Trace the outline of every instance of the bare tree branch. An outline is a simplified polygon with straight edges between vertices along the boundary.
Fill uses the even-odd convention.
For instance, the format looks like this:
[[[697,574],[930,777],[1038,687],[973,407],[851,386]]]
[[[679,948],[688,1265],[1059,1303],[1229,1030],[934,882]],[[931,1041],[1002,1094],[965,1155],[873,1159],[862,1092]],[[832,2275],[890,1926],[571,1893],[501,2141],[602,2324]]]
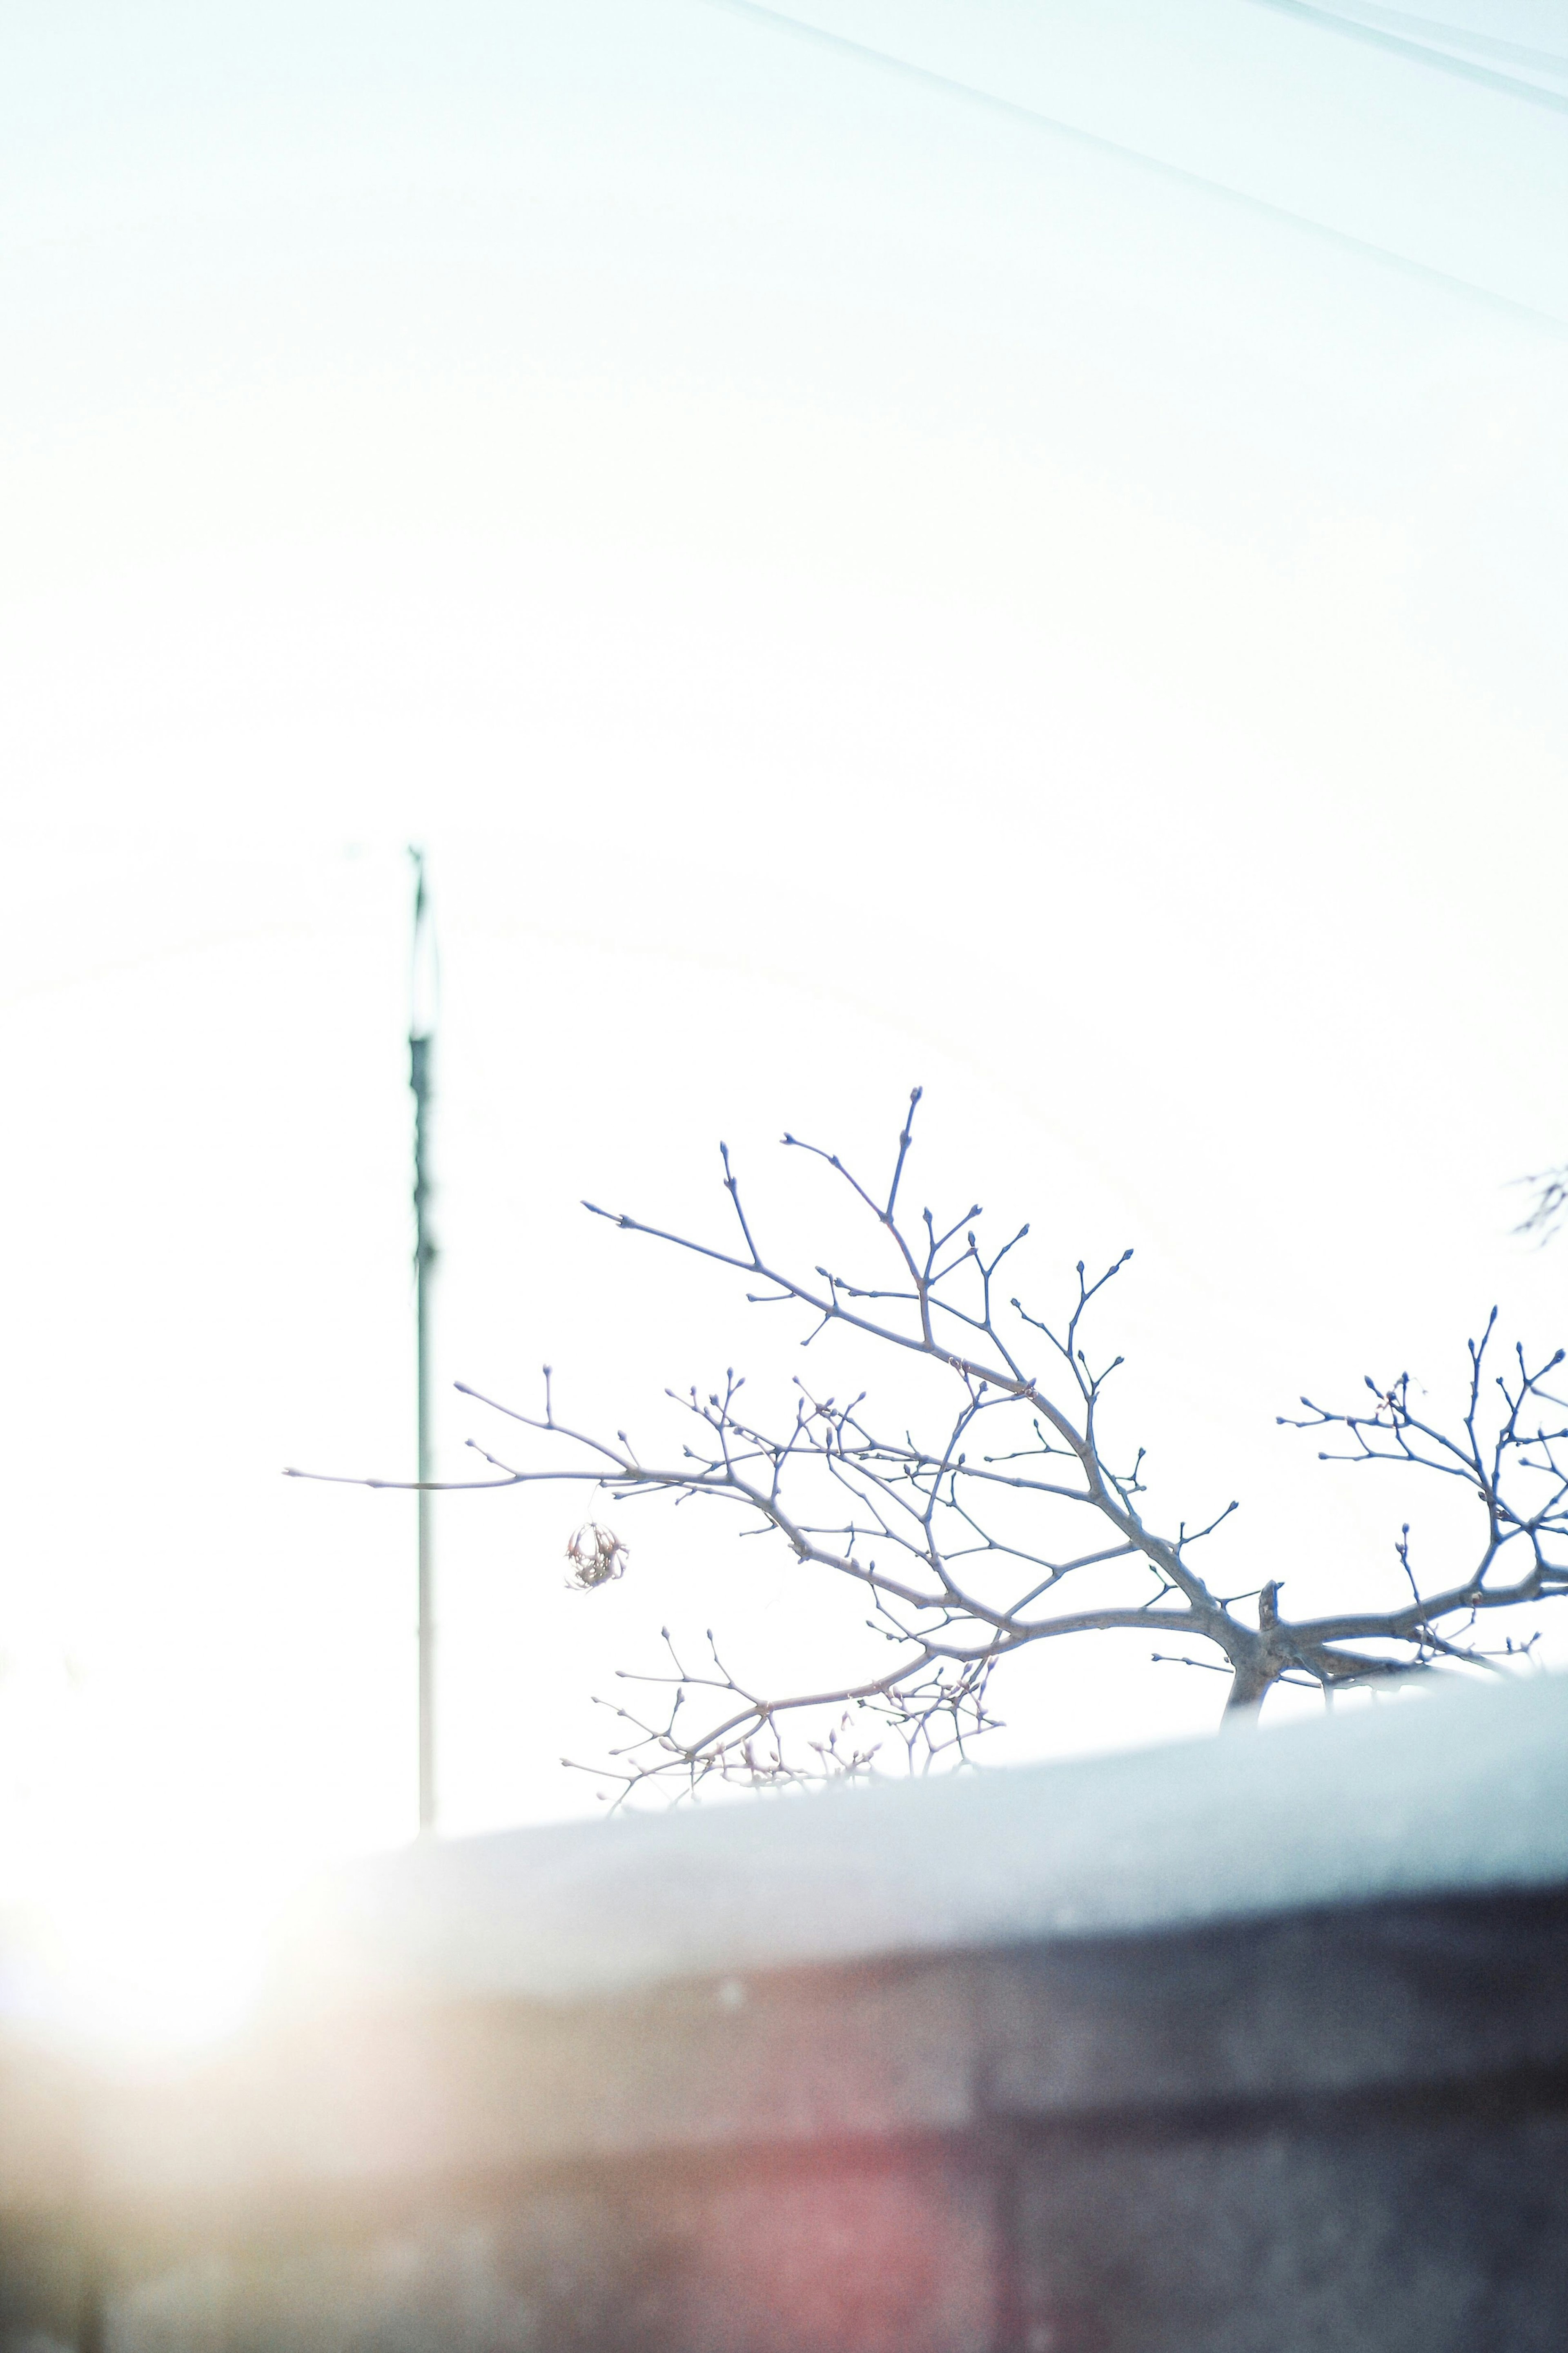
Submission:
[[[949,1401],[931,1439],[886,1426],[863,1390],[842,1401],[795,1378],[793,1408],[775,1422],[752,1415],[733,1369],[709,1394],[667,1392],[682,1410],[687,1435],[675,1461],[644,1461],[622,1430],[612,1440],[560,1419],[547,1367],[542,1410],[529,1413],[458,1385],[535,1440],[518,1462],[468,1440],[489,1475],[455,1483],[476,1488],[574,1482],[607,1499],[715,1497],[736,1509],[742,1531],[782,1540],[798,1561],[863,1595],[866,1628],[891,1654],[887,1668],[801,1691],[759,1687],[729,1667],[710,1633],[705,1659],[689,1669],[664,1633],[670,1672],[619,1678],[647,1694],[638,1708],[606,1702],[625,1732],[604,1771],[617,1798],[669,1779],[689,1792],[712,1778],[784,1783],[868,1772],[887,1749],[918,1770],[963,1757],[994,1724],[991,1682],[1008,1658],[1037,1644],[1099,1631],[1136,1631],[1181,1647],[1152,1654],[1227,1674],[1226,1720],[1248,1723],[1276,1683],[1307,1682],[1325,1694],[1448,1664],[1485,1669],[1528,1656],[1534,1636],[1485,1650],[1475,1631],[1489,1616],[1568,1593],[1568,1407],[1546,1387],[1564,1352],[1532,1365],[1519,1349],[1495,1372],[1495,1314],[1468,1350],[1468,1398],[1457,1427],[1443,1429],[1413,1401],[1410,1378],[1367,1383],[1370,1408],[1348,1413],[1304,1399],[1289,1426],[1336,1435],[1322,1459],[1388,1464],[1468,1488],[1484,1508],[1484,1529],[1465,1575],[1427,1592],[1413,1561],[1407,1525],[1394,1549],[1405,1598],[1391,1607],[1286,1620],[1274,1577],[1239,1596],[1215,1593],[1192,1557],[1237,1506],[1166,1535],[1143,1518],[1142,1449],[1119,1465],[1105,1451],[1100,1409],[1121,1356],[1096,1366],[1086,1336],[1092,1311],[1132,1256],[1129,1250],[1092,1278],[1079,1261],[1064,1322],[996,1297],[996,1274],[1028,1227],[987,1255],[979,1240],[980,1206],[943,1226],[927,1209],[911,1224],[898,1207],[913,1145],[914,1090],[885,1192],[860,1180],[835,1154],[786,1134],[783,1142],[831,1171],[891,1252],[886,1281],[779,1265],[757,1240],[725,1145],[722,1181],[742,1242],[739,1252],[585,1204],[595,1216],[741,1274],[752,1303],[798,1307],[809,1323],[802,1345],[831,1327],[885,1362],[923,1360]],[[575,1583],[589,1589],[620,1576],[626,1548],[593,1518],[570,1540]]]
[[[1534,1196],[1530,1210],[1514,1229],[1520,1235],[1534,1234],[1543,1243],[1559,1227],[1568,1208],[1568,1164],[1517,1180],[1532,1188]]]

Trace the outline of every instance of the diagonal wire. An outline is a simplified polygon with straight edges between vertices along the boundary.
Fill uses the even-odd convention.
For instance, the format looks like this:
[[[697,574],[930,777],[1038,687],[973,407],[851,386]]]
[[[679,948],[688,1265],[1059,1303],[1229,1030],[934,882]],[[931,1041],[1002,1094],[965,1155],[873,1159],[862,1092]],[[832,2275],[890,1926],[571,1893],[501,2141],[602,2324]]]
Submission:
[[[1309,0],[1255,0],[1275,11],[1509,95],[1563,113],[1568,113],[1568,98],[1543,86],[1477,63],[1426,42],[1407,37],[1331,8],[1309,5]],[[1456,27],[1455,37],[1464,37]]]
[[[1560,77],[1568,75],[1568,56],[1474,31],[1470,28],[1396,9],[1372,5],[1370,0],[1342,0],[1335,16],[1353,12],[1353,21],[1399,34],[1425,47],[1441,48],[1447,45],[1451,54],[1471,56],[1482,55]]]
[[[864,64],[872,65],[918,85],[1003,115],[1054,137],[1118,159],[1164,180],[1233,203],[1258,216],[1302,231],[1336,247],[1563,333],[1568,323],[1563,316],[1297,212],[993,92],[752,0],[700,0],[702,4]]]

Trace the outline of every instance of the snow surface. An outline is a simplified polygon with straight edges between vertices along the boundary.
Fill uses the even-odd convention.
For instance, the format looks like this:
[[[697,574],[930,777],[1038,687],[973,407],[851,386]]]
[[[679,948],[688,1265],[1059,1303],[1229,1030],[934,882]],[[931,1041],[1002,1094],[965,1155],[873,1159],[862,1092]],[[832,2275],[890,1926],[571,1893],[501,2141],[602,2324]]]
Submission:
[[[294,1996],[330,2001],[482,1995],[562,2000],[782,1967],[1133,1933],[1383,1899],[1568,1884],[1568,1675],[1384,1703],[1320,1722],[1099,1758],[723,1804],[428,1843],[353,1868],[321,1885],[294,1928],[287,1981]]]

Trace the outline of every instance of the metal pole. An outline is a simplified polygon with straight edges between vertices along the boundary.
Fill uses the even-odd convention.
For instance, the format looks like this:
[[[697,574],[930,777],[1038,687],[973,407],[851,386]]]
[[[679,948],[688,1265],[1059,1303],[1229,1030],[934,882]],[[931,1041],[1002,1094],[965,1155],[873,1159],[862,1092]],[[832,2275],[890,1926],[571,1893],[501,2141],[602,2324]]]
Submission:
[[[431,1833],[436,1821],[434,1557],[433,1553],[433,1497],[427,1483],[433,1476],[430,1379],[430,1292],[436,1249],[430,1233],[428,1163],[435,1021],[435,952],[422,850],[411,849],[416,876],[413,923],[410,1037],[410,1083],[415,1101],[413,1200],[415,1215],[417,1534],[418,1822],[421,1834]]]

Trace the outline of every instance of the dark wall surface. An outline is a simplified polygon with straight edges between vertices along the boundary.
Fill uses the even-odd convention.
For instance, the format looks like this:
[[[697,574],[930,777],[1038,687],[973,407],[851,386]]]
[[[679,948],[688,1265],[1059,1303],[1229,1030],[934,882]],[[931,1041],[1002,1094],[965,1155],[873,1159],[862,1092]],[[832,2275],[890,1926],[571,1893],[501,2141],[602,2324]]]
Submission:
[[[100,2141],[85,2263],[100,2280],[99,2320],[60,2311],[68,2264],[57,2249],[55,2310],[13,2303],[0,2331],[5,2353],[92,2338],[110,2353],[1529,2353],[1568,2346],[1568,1898],[1551,1895],[1395,1905],[1156,1936],[683,1984],[633,1999],[559,2007],[496,2003],[342,2021],[271,2040],[191,2085],[155,2119],[124,2109]]]

